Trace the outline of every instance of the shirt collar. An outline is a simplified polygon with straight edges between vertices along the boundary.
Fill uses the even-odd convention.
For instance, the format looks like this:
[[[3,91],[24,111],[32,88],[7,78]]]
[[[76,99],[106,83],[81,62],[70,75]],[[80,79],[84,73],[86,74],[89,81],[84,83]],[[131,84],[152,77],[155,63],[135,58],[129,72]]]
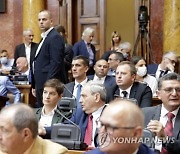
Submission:
[[[163,104],[162,103],[161,113],[161,117],[165,117],[169,111],[165,108]],[[180,107],[177,108],[177,109],[171,112],[172,113],[173,113],[175,117],[176,117]]]
[[[88,80],[86,76],[86,79],[84,80],[80,83],[79,84],[75,79],[75,87],[77,88],[78,85],[81,84],[82,86],[87,83]]]
[[[35,141],[36,140],[34,140],[31,145],[23,154],[30,154],[32,147]]]
[[[100,116],[102,111],[105,106],[104,104],[102,107],[98,108],[98,110],[96,110],[96,111],[92,113],[93,117],[99,117]]]
[[[120,88],[119,87],[120,93],[123,91],[126,91],[128,93],[128,97],[130,95],[130,91],[133,84],[130,86],[130,87],[124,90],[123,90]]]
[[[51,28],[49,28],[46,32],[42,33],[41,32],[41,37],[44,38],[46,38],[49,33],[53,28],[52,26]]]
[[[57,105],[50,113],[46,114],[45,114],[44,110],[45,110],[44,106],[43,106],[41,114],[43,116],[50,116],[54,115],[55,111],[57,109]]]
[[[95,80],[102,79],[100,80],[105,80],[105,78],[106,76],[99,78],[95,73],[94,78]]]

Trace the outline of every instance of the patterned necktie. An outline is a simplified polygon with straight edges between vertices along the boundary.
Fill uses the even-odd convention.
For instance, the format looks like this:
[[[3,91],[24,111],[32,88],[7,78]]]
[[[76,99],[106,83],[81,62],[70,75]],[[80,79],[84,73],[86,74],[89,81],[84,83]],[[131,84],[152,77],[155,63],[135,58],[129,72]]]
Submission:
[[[123,98],[127,98],[127,93],[128,95],[127,91],[123,91],[122,90]]]
[[[173,135],[173,125],[172,120],[175,116],[173,113],[169,112],[167,114],[168,119],[164,130],[166,135],[169,137],[172,137]],[[164,148],[162,148],[162,154],[168,154],[168,151]]]
[[[84,141],[84,143],[86,143],[87,145],[91,145],[92,139],[93,125],[93,117],[94,116],[90,115],[88,117],[88,123],[86,129]]]
[[[77,107],[80,107],[80,103],[79,102],[81,91],[82,86],[83,85],[79,84],[77,86],[78,89],[77,90],[76,101]]]

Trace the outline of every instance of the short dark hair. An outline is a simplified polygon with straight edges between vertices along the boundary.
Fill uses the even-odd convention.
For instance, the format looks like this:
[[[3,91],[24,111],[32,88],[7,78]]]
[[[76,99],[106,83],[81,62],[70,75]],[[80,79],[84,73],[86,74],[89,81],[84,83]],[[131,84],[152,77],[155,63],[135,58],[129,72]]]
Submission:
[[[160,90],[162,86],[162,82],[164,81],[171,80],[176,80],[180,82],[180,75],[176,73],[169,73],[165,75],[160,78],[159,77],[158,84],[158,90]]]
[[[44,89],[46,87],[50,87],[55,88],[59,96],[60,95],[63,93],[64,89],[64,84],[62,83],[57,79],[50,79],[46,81],[44,85]]]
[[[65,28],[61,25],[57,25],[53,28],[57,29],[55,30],[60,33],[60,32],[64,34],[65,34]]]
[[[85,57],[81,55],[77,56],[76,56],[71,60],[82,60],[84,65],[89,67],[89,62],[88,58]]]
[[[116,52],[113,51],[110,55],[114,54],[116,56],[116,60],[119,60],[120,62],[124,61],[124,58],[122,53],[115,51]]]
[[[122,61],[121,64],[120,62],[118,66],[123,65],[127,65],[125,64],[129,65],[130,69],[131,75],[135,74],[136,76],[136,69],[134,65],[135,64],[130,63],[132,62],[126,61]]]

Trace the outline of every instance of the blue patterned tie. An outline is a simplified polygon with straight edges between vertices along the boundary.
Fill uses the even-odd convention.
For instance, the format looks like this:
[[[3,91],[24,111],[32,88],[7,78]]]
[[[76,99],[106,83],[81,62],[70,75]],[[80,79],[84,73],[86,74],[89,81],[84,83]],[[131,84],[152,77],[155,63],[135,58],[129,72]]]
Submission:
[[[81,91],[82,86],[83,85],[79,84],[77,86],[78,89],[77,90],[76,101],[77,107],[80,107],[80,103],[79,102]]]

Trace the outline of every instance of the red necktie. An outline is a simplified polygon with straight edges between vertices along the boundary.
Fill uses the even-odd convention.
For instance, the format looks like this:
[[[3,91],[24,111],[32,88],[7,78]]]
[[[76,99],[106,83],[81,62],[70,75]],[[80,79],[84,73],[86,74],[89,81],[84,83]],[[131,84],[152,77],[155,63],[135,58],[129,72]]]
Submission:
[[[169,112],[167,114],[168,119],[164,130],[166,135],[169,137],[172,137],[173,135],[173,125],[172,120],[175,116],[173,113]],[[167,150],[164,148],[162,148],[162,154],[168,154]]]
[[[88,117],[88,122],[85,134],[84,142],[88,145],[91,145],[92,139],[93,125],[93,117],[94,116],[90,115]]]

